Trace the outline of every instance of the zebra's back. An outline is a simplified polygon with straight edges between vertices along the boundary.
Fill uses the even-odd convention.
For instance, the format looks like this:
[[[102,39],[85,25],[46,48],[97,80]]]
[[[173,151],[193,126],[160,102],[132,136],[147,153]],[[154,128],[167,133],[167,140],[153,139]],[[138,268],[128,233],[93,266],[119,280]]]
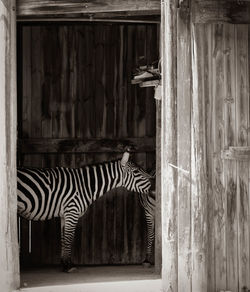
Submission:
[[[80,218],[88,208],[88,206],[113,187],[117,187],[121,185],[121,175],[118,161],[111,161],[111,162],[94,165],[88,165],[82,168],[65,168],[61,167],[53,168],[18,168],[17,173],[18,213],[27,219],[32,220],[46,220],[54,217],[63,216],[65,211],[69,211],[69,208],[73,208]]]

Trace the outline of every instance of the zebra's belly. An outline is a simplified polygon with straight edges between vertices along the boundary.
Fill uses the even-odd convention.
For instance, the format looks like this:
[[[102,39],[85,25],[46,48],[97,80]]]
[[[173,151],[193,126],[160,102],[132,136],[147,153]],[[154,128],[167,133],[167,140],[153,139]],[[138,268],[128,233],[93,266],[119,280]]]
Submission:
[[[36,216],[32,216],[32,213],[28,212],[27,210],[18,208],[17,211],[18,215],[28,220],[37,221],[41,221],[50,220],[56,217],[59,217],[59,215],[52,214],[54,215],[52,216],[39,216],[41,217]]]

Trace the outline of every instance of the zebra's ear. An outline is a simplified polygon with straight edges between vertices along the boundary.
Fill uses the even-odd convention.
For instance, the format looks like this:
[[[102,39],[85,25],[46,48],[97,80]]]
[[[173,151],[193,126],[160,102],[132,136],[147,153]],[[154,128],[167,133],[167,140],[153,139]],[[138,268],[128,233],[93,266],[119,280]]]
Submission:
[[[130,153],[126,151],[126,153],[125,151],[121,160],[121,165],[124,166],[125,166],[129,159]]]

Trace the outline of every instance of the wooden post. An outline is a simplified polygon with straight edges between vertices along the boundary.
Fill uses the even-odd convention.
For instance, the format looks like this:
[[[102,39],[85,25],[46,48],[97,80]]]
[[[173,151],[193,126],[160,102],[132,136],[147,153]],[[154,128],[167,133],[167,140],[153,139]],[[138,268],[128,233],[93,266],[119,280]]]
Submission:
[[[201,42],[195,26],[193,24],[191,29],[192,65],[192,101],[191,134],[191,168],[192,190],[191,207],[192,253],[192,292],[207,291],[207,211],[207,169],[206,146],[206,126],[205,121],[206,115],[203,77],[201,73],[202,66],[201,61],[203,56],[199,56],[200,48],[199,46]]]
[[[177,9],[178,0],[169,0],[167,1],[162,1],[162,49],[162,81],[163,85],[162,100],[162,117],[161,140],[161,183],[162,205],[162,271],[163,291],[178,291],[178,242],[177,209],[177,177],[176,170],[169,165],[171,164],[176,165],[177,158],[176,143],[177,139],[176,126],[176,111],[177,89],[177,84],[176,80],[177,72]]]
[[[0,134],[1,138],[0,149],[0,235],[0,282],[1,286],[0,290],[8,292],[18,288],[19,284],[19,256],[17,240],[16,183],[16,27],[15,0],[4,1],[0,0]]]
[[[183,170],[178,172],[178,255],[178,291],[192,292],[192,279],[191,275],[192,267],[191,222],[191,202],[192,194],[191,190],[192,186],[191,181],[191,106],[192,103],[191,94],[192,77],[191,72],[191,50],[190,13],[190,9],[187,4],[190,4],[186,0],[185,6],[178,8],[177,31],[177,54],[178,58],[177,67],[177,165]],[[184,169],[187,173],[183,172]]]

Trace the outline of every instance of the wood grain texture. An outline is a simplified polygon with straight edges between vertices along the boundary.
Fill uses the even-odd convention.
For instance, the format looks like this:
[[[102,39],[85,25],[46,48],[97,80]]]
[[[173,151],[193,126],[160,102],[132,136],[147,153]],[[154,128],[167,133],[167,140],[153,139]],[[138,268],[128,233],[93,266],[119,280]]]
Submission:
[[[249,274],[249,224],[246,220],[249,216],[249,186],[248,182],[249,176],[249,139],[248,135],[249,119],[249,71],[248,67],[249,51],[249,27],[245,25],[213,24],[195,25],[198,34],[198,55],[199,73],[200,94],[204,96],[207,108],[206,115],[206,126],[203,130],[206,135],[207,148],[208,190],[208,252],[209,256],[208,263],[208,291],[220,290],[241,291],[245,287],[249,286],[247,274]]]
[[[238,281],[237,240],[237,206],[236,201],[237,195],[236,191],[237,185],[237,177],[236,162],[232,161],[224,161],[224,185],[226,196],[226,216],[227,220],[226,227],[227,251],[226,258],[227,284],[227,288],[233,291],[237,291],[238,287]],[[237,145],[236,140],[236,87],[235,53],[236,52],[235,33],[235,26],[231,25],[224,25],[224,51],[227,52],[223,55],[225,60],[224,65],[225,87],[224,106],[224,149],[226,149],[233,145]]]
[[[178,34],[177,53],[178,57],[177,72],[177,130],[178,134],[177,139],[177,165],[183,169],[189,171],[188,175],[178,172],[178,275],[178,291],[192,292],[192,261],[191,238],[191,185],[190,181],[191,161],[191,45],[190,40],[191,36],[190,31],[190,14],[188,10],[178,10]]]
[[[162,225],[161,220],[162,222],[161,216],[162,212],[161,211],[161,177],[160,179],[161,171],[161,101],[157,99],[156,104],[156,174],[157,172],[156,181],[156,208],[157,212],[155,212],[155,269],[156,273],[161,274],[162,264]]]
[[[4,291],[12,291],[19,288],[19,269],[18,246],[17,217],[16,178],[16,118],[17,114],[16,89],[16,28],[15,1],[0,1],[0,64],[0,72],[1,76],[0,81],[0,131],[1,135],[0,156],[0,172],[1,176],[0,189],[0,204],[1,208],[0,213],[0,251],[1,255],[0,260],[0,275],[1,289]]]
[[[224,147],[224,118],[223,114],[224,108],[224,99],[223,101],[225,79],[223,67],[224,69],[224,32],[222,24],[216,24],[211,26],[212,40],[211,53],[212,71],[211,69],[213,89],[212,90],[212,103],[213,107],[212,109],[213,131],[213,167],[212,165],[213,177],[212,181],[214,200],[214,247],[215,259],[214,266],[216,290],[222,290],[226,285],[226,206],[226,199],[224,189],[224,166],[222,162],[220,152]]]
[[[237,45],[236,50],[236,110],[237,140],[237,146],[247,146],[248,142],[249,112],[249,87],[248,42],[248,26],[246,25],[236,26],[236,41]],[[249,242],[249,188],[249,162],[239,161],[237,164],[237,200],[238,222],[238,252],[239,274],[239,292],[243,287],[247,287],[250,285],[249,281],[250,267]]]
[[[207,271],[208,267],[207,263],[208,259],[207,250],[207,241],[208,237],[207,228],[207,173],[206,147],[204,136],[206,136],[206,126],[205,122],[206,104],[204,86],[205,73],[204,66],[205,57],[202,53],[204,44],[203,42],[204,30],[203,26],[196,26],[192,25],[192,69],[193,73],[192,78],[192,115],[191,138],[192,147],[191,148],[191,169],[192,191],[191,207],[192,237],[192,260],[193,264],[192,269],[192,287],[193,291],[207,291]]]
[[[41,0],[37,1],[31,0],[17,0],[17,16],[43,15],[70,14],[75,13],[88,14],[92,13],[115,12],[121,12],[138,11],[140,14],[140,11],[147,11],[148,14],[157,12],[160,13],[160,1],[156,0],[151,1],[143,0],[130,1],[111,0],[99,1],[95,0],[89,1],[83,1],[79,0],[75,1],[71,0],[69,1],[61,0],[53,2],[46,0]]]
[[[250,147],[246,146],[239,146],[237,147],[229,146],[227,150],[222,151],[222,153],[221,154],[223,159],[233,160],[242,161],[249,161],[250,159]]]
[[[206,56],[204,62],[206,65],[203,70],[207,72],[208,76],[207,83],[206,96],[207,94],[206,103],[207,108],[206,115],[206,132],[207,146],[206,150],[207,156],[207,168],[208,190],[208,199],[207,203],[208,209],[208,245],[207,249],[209,255],[207,264],[208,266],[208,291],[214,291],[216,283],[215,282],[215,275],[214,271],[215,261],[214,244],[215,246],[214,235],[215,232],[214,219],[215,214],[214,209],[213,182],[213,159],[210,157],[213,157],[213,140],[211,137],[213,134],[213,125],[214,121],[213,116],[213,109],[212,86],[212,73],[211,75],[212,67],[211,57],[212,55],[212,39],[213,41],[210,24],[209,26],[204,26],[204,30],[205,34],[202,36],[205,40],[206,44]],[[205,54],[203,51],[203,58]]]
[[[192,19],[194,23],[233,23],[237,24],[250,23],[250,4],[248,0],[243,1],[231,0],[223,0],[219,1],[209,0],[202,1],[198,0],[192,0]]]
[[[177,9],[178,1],[173,0],[162,2],[162,49],[162,76],[163,88],[161,120],[162,124],[161,133],[161,178],[162,210],[162,263],[163,287],[163,291],[178,291],[178,228],[177,224],[178,212],[178,202],[176,194],[177,190],[177,172],[168,163],[177,164],[177,125],[176,121],[177,115],[176,109],[177,95]]]
[[[18,143],[21,156],[21,165],[48,167],[62,166],[69,167],[81,167],[85,165],[119,158],[127,145],[131,145],[135,148],[132,154],[132,160],[147,169],[153,167],[155,160],[155,103],[152,88],[138,89],[130,84],[132,72],[138,65],[150,63],[158,59],[157,25],[93,24],[73,24],[67,25],[21,25],[23,63],[21,67],[23,78],[19,96],[23,110],[19,118],[22,129]],[[130,264],[143,262],[145,249],[145,222],[137,196],[122,189],[110,193],[99,201],[80,219],[77,227],[73,258],[75,264]],[[33,252],[28,255],[28,242],[23,238],[21,250],[22,265],[58,264],[60,260],[60,228],[59,219],[46,222],[32,224],[33,234],[41,234],[41,237],[32,237]],[[27,235],[27,227],[24,222],[23,237]]]

